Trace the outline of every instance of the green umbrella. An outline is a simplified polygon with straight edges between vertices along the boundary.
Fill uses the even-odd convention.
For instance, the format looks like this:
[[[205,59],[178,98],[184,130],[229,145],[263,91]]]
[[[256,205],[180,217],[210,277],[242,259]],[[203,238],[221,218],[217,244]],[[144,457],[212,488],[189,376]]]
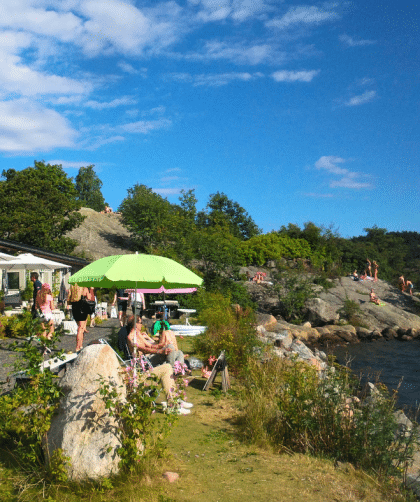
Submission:
[[[166,257],[142,254],[128,254],[124,255],[115,255],[102,258],[93,262],[70,277],[69,282],[78,284],[83,287],[91,287],[110,288],[114,286],[120,289],[137,288],[160,290],[164,292],[170,289],[200,287],[203,281],[200,277],[182,265]]]
[[[119,289],[138,288],[151,289],[163,291],[181,288],[194,288],[202,285],[203,280],[197,275],[185,267],[171,259],[161,256],[141,254],[114,255],[102,258],[91,263],[70,277],[69,282],[84,287],[91,287],[110,288],[115,286]],[[133,352],[136,358],[136,345]]]

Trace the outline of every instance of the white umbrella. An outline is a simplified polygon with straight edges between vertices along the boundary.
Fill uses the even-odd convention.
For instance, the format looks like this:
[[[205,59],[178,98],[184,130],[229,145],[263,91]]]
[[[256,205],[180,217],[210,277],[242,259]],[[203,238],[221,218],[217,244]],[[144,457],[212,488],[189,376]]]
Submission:
[[[25,253],[17,256],[10,260],[0,261],[0,268],[9,270],[18,269],[37,268],[45,270],[52,270],[64,268],[71,268],[70,266],[65,264],[42,258],[34,255],[30,253]]]
[[[71,268],[70,266],[65,264],[42,258],[34,255],[30,253],[23,253],[12,259],[2,261],[0,256],[0,269],[3,269],[7,272],[11,270],[25,270],[25,274],[28,268],[32,268],[46,270],[53,270],[67,268]],[[8,288],[7,282],[7,278],[3,278],[5,279],[3,286],[4,291],[6,292]]]

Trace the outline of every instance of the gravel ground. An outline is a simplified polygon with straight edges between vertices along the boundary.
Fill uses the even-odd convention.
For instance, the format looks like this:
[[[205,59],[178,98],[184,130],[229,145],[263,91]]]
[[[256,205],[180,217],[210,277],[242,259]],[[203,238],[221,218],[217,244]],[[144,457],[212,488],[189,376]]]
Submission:
[[[8,338],[6,339],[0,340],[0,394],[4,393],[11,389],[14,384],[14,379],[11,378],[7,381],[9,374],[13,372],[13,363],[17,354],[8,348],[11,343],[21,339],[14,339]],[[84,346],[87,346],[91,342],[100,338],[110,340],[113,330],[118,331],[119,329],[119,321],[116,319],[108,319],[99,326],[92,328],[88,328],[88,333],[85,333],[84,340]],[[57,345],[58,350],[62,349],[66,352],[74,352],[76,345],[76,335],[63,335],[60,341]],[[51,355],[45,356],[45,360],[49,359]]]

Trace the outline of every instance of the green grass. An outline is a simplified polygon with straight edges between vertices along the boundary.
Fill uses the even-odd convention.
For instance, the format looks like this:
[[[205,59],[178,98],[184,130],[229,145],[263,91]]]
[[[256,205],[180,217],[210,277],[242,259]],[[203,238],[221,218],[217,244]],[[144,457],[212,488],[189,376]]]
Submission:
[[[280,500],[284,502],[383,502],[401,502],[410,500],[399,492],[398,486],[384,486],[372,477],[355,469],[349,464],[334,465],[331,461],[307,455],[280,453],[267,447],[258,447],[245,442],[236,425],[238,402],[235,391],[235,381],[233,392],[226,395],[220,391],[221,377],[217,375],[214,392],[202,392],[205,381],[196,370],[188,389],[188,399],[195,404],[191,414],[180,418],[175,424],[169,438],[166,453],[163,458],[146,460],[136,473],[97,483],[69,484],[47,486],[40,475],[30,476],[14,463],[12,452],[0,451],[0,500],[5,502],[44,501],[76,502],[80,501],[99,502],[206,502],[265,502],[269,500]],[[166,471],[176,471],[180,477],[175,483],[170,484],[163,479],[162,474]],[[179,341],[180,349],[192,353],[191,337]],[[155,418],[159,420],[161,415],[157,413]]]

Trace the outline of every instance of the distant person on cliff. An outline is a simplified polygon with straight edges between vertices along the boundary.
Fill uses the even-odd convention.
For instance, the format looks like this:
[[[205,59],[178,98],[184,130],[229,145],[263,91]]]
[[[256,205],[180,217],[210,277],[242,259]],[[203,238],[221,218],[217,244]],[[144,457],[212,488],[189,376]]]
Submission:
[[[413,283],[411,281],[407,280],[405,284],[408,289],[409,287],[409,292],[412,297],[413,292],[412,294],[413,288]]]
[[[375,293],[372,287],[370,294],[369,293],[370,298],[370,302],[374,303],[378,305],[380,305],[380,301],[378,297]]]
[[[357,271],[358,270],[354,270],[353,274],[352,275],[353,280],[355,281],[359,281],[359,277]]]
[[[369,259],[367,259],[365,275],[372,276],[371,265],[371,263]]]
[[[376,261],[373,261],[373,266],[374,278],[374,282],[377,282],[378,278],[377,275],[379,266]]]
[[[404,293],[406,285],[405,280],[403,275],[401,275],[398,279],[398,286],[402,293],[403,291]]]

